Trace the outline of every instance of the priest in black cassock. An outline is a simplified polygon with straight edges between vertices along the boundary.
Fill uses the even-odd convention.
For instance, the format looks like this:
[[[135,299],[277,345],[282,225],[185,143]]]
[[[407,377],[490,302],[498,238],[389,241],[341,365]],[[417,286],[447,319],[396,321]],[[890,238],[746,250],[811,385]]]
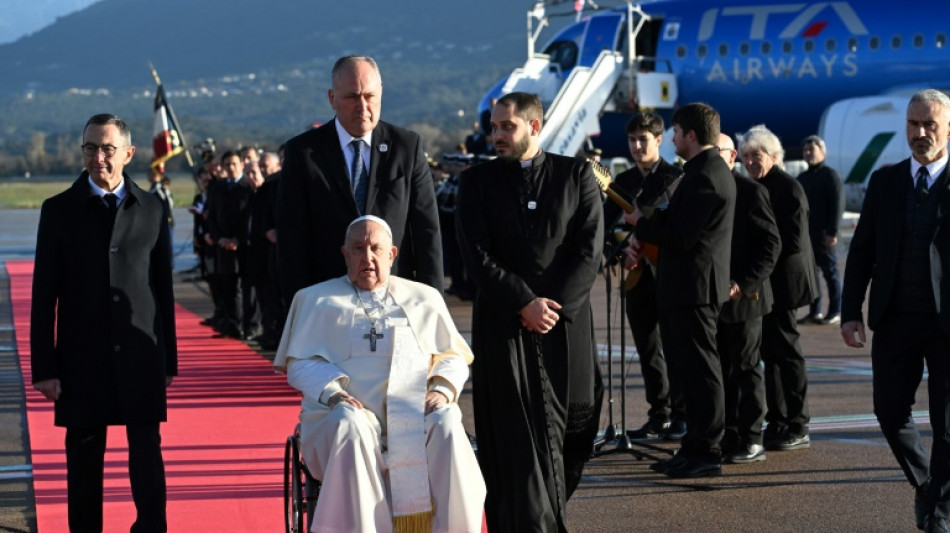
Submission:
[[[488,530],[494,532],[566,532],[565,503],[578,484],[596,434],[602,389],[594,344],[589,294],[597,273],[602,247],[603,220],[601,200],[590,166],[582,160],[542,152],[539,141],[544,109],[535,94],[513,93],[500,98],[491,113],[492,139],[500,157],[462,172],[456,213],[459,242],[463,258],[477,288],[473,320],[473,403],[479,461],[487,486],[486,511]]]

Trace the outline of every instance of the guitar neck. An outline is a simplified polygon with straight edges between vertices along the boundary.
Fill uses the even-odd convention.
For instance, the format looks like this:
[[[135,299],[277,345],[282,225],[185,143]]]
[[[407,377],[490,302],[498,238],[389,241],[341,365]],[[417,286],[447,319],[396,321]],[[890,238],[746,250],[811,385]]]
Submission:
[[[591,164],[594,176],[600,190],[604,193],[625,212],[630,213],[634,212],[634,207],[613,186],[613,181],[609,169],[604,165],[598,162],[592,160],[588,160]]]
[[[619,193],[611,187],[609,187],[603,191],[607,194],[608,198],[612,200],[616,204],[626,213],[632,213],[634,210],[633,206]]]

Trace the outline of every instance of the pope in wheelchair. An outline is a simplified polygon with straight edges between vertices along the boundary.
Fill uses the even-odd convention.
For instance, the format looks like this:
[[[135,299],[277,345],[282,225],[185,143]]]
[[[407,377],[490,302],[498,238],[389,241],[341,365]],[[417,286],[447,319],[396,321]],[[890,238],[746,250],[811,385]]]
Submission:
[[[378,532],[401,531],[481,532],[485,486],[456,402],[467,378],[473,352],[456,329],[440,293],[430,287],[389,274],[398,250],[393,244],[391,228],[380,218],[365,215],[350,223],[342,249],[348,274],[301,290],[295,295],[274,363],[276,369],[287,374],[288,383],[303,393],[300,432],[302,458],[312,476],[323,483],[310,526],[312,532]]]

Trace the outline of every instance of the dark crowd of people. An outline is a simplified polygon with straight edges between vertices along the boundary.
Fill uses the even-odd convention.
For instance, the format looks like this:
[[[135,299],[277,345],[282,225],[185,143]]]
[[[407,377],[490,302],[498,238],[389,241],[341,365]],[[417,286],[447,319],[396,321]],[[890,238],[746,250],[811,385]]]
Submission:
[[[906,117],[910,159],[873,174],[841,282],[835,250],[842,205],[840,177],[824,164],[825,142],[813,135],[801,143],[809,169],[796,179],[785,172],[782,143],[763,125],[731,138],[720,131],[720,114],[706,103],[683,104],[671,115],[672,139],[680,165],[658,155],[667,125],[659,115],[643,111],[625,129],[634,166],[605,185],[593,151],[585,158],[546,153],[540,145],[544,111],[537,95],[515,92],[499,98],[455,154],[433,161],[423,151],[420,135],[381,120],[382,76],[373,58],[346,55],[334,64],[327,96],[335,118],[290,139],[276,152],[206,149],[196,176],[199,191],[193,199],[194,247],[215,308],[204,323],[221,335],[253,342],[276,353],[274,366],[303,394],[300,439],[309,473],[326,483],[310,518],[310,530],[370,531],[478,531],[484,522],[490,532],[566,531],[566,506],[594,449],[604,393],[589,296],[596,277],[615,261],[625,270],[624,300],[645,383],[648,420],[629,437],[680,441],[676,453],[650,467],[672,479],[722,475],[722,465],[765,461],[767,452],[809,449],[808,384],[798,328],[802,323],[839,324],[846,345],[866,343],[863,302],[869,284],[875,412],[889,445],[913,487],[917,526],[945,532],[950,511],[950,440],[947,436],[950,317],[941,263],[950,259],[950,229],[945,227],[950,98],[936,91],[920,91],[911,99]],[[107,426],[127,427],[132,491],[139,517],[132,531],[167,531],[159,425],[166,420],[166,389],[178,373],[171,280],[171,195],[160,174],[151,176],[151,195],[139,189],[122,170],[136,152],[126,124],[113,115],[96,115],[83,128],[86,169],[70,190],[44,203],[36,255],[31,340],[34,386],[55,404],[57,425],[65,426],[70,530],[102,530],[102,464]],[[929,370],[934,454],[925,453],[910,412],[925,362]],[[478,454],[474,457],[456,405],[470,366]],[[442,293],[474,301],[470,347],[451,321]],[[109,333],[89,344],[89,320],[110,317]],[[818,279],[825,278],[830,303],[824,313]]]
[[[256,148],[247,147],[236,151],[230,150],[217,154],[207,150],[202,156],[203,164],[197,169],[196,182],[199,190],[189,209],[194,218],[193,233],[194,249],[199,258],[199,271],[206,281],[214,306],[214,313],[201,323],[212,327],[220,335],[258,343],[265,350],[275,350],[282,330],[284,310],[278,281],[276,239],[277,189],[281,173],[282,151],[260,153]]]

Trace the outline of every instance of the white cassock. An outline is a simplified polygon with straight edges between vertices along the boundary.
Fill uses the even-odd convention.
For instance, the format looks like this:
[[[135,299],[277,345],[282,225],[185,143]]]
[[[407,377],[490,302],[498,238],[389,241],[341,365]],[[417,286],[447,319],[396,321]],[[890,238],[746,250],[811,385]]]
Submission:
[[[274,362],[276,369],[286,370],[289,384],[304,393],[300,418],[302,455],[312,475],[323,483],[310,530],[316,532],[390,532],[396,523],[398,531],[430,531],[459,533],[481,531],[485,485],[461,420],[461,413],[456,402],[468,376],[468,366],[473,358],[470,348],[458,332],[439,293],[429,286],[392,276],[387,286],[372,292],[356,289],[345,276],[300,290],[294,298]],[[425,416],[424,412],[425,394],[432,389],[446,394],[451,402]],[[338,390],[345,390],[364,405],[362,411],[342,401],[330,410],[325,401]]]

